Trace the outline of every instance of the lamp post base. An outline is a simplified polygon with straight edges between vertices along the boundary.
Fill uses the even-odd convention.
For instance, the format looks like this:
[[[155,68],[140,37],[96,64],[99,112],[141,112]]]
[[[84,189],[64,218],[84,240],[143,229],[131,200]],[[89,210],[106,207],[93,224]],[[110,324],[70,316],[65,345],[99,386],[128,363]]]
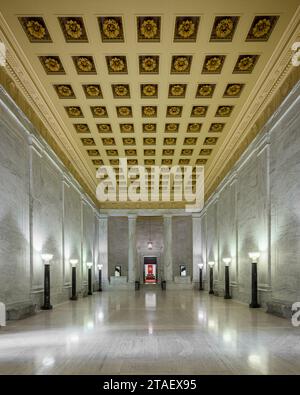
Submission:
[[[260,304],[256,303],[250,303],[249,306],[251,308],[260,308],[261,307]]]
[[[215,291],[211,290],[210,289],[209,294],[214,294],[214,292]]]
[[[53,306],[51,305],[43,305],[42,307],[41,305],[41,310],[49,310],[53,309]]]
[[[102,292],[102,288],[100,288],[99,287],[98,292]]]
[[[75,301],[79,299],[78,298],[77,296],[74,296],[70,297],[70,301],[71,300]]]
[[[229,295],[225,295],[224,298],[225,299],[231,299],[233,298]]]
[[[203,291],[204,289],[205,288],[201,287],[200,286],[199,291]]]
[[[92,292],[88,292],[89,297],[91,294],[92,296]]]

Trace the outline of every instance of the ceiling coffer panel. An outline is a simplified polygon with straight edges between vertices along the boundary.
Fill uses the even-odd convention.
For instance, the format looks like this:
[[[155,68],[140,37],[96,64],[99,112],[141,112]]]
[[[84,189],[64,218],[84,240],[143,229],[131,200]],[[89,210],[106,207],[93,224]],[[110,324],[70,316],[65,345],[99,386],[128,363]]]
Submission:
[[[215,5],[187,0],[184,8],[189,11],[182,13],[182,2],[175,1],[171,8],[163,3],[150,6],[136,1],[127,10],[119,0],[111,6],[104,5],[100,9],[90,2],[82,4],[65,0],[63,6],[56,1],[38,6],[33,0],[25,1],[17,0],[11,4],[7,3],[1,6],[4,17],[46,93],[45,101],[59,116],[59,122],[73,147],[83,161],[86,174],[93,177],[96,185],[96,170],[101,164],[117,166],[120,157],[127,157],[131,165],[203,165],[207,173],[224,149],[224,145],[244,107],[245,102],[255,91],[257,81],[267,66],[280,39],[288,27],[296,10],[297,1],[287,0],[284,8],[278,0],[262,2],[253,0],[252,4],[229,0],[224,13],[224,2],[217,1]]]

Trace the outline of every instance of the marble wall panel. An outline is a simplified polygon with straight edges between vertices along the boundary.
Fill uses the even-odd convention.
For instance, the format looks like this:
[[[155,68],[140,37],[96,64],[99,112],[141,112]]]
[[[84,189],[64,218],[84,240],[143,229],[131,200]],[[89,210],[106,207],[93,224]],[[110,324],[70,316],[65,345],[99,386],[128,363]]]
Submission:
[[[270,144],[271,146],[270,165],[271,203],[271,222],[272,226],[271,237],[271,256],[272,286],[273,298],[290,302],[300,301],[300,110],[299,98],[296,111],[295,107],[289,111],[276,127],[271,136]]]
[[[64,254],[64,285],[68,286],[71,282],[71,270],[70,259],[78,259],[78,266],[80,269],[81,257],[81,197],[77,190],[69,183],[66,180],[63,184],[64,222],[63,220]],[[81,280],[80,277],[80,270],[77,270],[77,285],[79,285]]]
[[[180,276],[180,265],[186,265],[187,275],[193,278],[193,241],[192,216],[184,216],[180,217],[172,216],[172,249],[173,271],[174,276]]]
[[[121,268],[121,274],[127,277],[128,273],[128,221],[127,217],[109,217],[108,222],[108,272],[109,276],[114,275],[115,266],[120,264]]]
[[[268,208],[268,165],[267,161],[268,157],[268,147],[266,147],[258,153],[255,150],[250,157],[238,171],[237,192],[238,237],[238,250],[239,272],[238,280],[240,293],[244,295],[245,300],[250,298],[251,280],[251,262],[249,258],[248,253],[252,251],[259,251],[261,255],[259,262],[258,280],[260,285],[264,286],[268,285],[268,255],[269,257],[268,242],[269,235],[268,228],[268,217],[269,213]]]
[[[203,263],[202,250],[202,238],[203,236],[201,232],[201,217],[198,213],[192,215],[192,234],[193,242],[192,240],[193,256],[193,271],[192,276],[193,282],[198,283],[199,281],[199,268],[198,264]]]
[[[237,259],[236,248],[237,248],[236,231],[236,182],[229,182],[219,193],[218,208],[218,221],[219,243],[219,252],[220,256],[219,265],[219,281],[224,283],[224,274],[225,266],[222,258],[230,257],[232,261],[230,265],[230,278],[231,282],[235,282],[237,278]]]
[[[206,243],[207,265],[209,261],[215,261],[214,270],[214,279],[217,280],[219,272],[219,261],[218,238],[218,201],[217,199],[211,203],[207,208],[206,215],[206,237],[207,245]]]
[[[52,162],[44,155],[37,153],[32,147],[32,177],[31,186],[32,208],[32,238],[33,256],[32,279],[32,290],[34,291],[43,288],[43,264],[40,253],[49,253],[53,254],[53,259],[51,262],[51,285],[53,295],[60,293],[63,284],[62,245],[63,214],[62,205],[62,174]]]
[[[108,279],[108,216],[106,215],[101,215],[98,221],[99,233],[99,263],[103,265],[102,272],[102,281],[107,283]]]
[[[98,280],[98,265],[100,262],[100,228],[99,219],[98,217],[94,215],[94,240],[94,267],[96,283]]]
[[[16,126],[12,121],[9,116],[1,112],[0,123],[0,235],[0,300],[8,305],[12,305],[21,301],[29,299],[30,283],[30,246],[29,223],[29,151],[26,136],[19,132]]]
[[[96,230],[95,217],[94,212],[90,205],[84,201],[82,201],[82,264],[81,269],[83,284],[87,284],[87,272],[88,274],[87,266],[87,262],[94,262],[94,258],[95,228]],[[94,266],[92,272],[95,273],[95,268]]]
[[[200,217],[201,222],[200,227],[201,236],[200,243],[200,261],[204,264],[203,271],[203,281],[206,282],[207,274],[207,225],[207,216],[206,212]]]

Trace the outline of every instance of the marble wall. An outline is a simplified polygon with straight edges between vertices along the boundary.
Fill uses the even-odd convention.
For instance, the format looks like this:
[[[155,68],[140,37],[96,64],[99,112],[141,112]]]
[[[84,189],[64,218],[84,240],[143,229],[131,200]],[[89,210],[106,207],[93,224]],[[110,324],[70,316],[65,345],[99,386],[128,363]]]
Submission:
[[[262,304],[274,301],[287,304],[300,300],[300,133],[300,83],[298,83],[247,150],[207,203],[201,214],[201,254],[205,263],[212,259],[216,262],[214,274],[215,281],[214,286],[218,294],[223,294],[224,286],[224,265],[222,258],[229,256],[233,259],[230,269],[231,277],[231,291],[234,298],[246,303],[250,302],[251,268],[248,251],[259,251],[261,255],[259,260],[258,269],[259,296]]]
[[[179,276],[179,264],[185,264],[187,268],[187,274],[193,277],[193,241],[192,216],[179,216],[167,214],[168,215],[146,216],[141,216],[137,215],[136,220],[136,278],[142,281],[143,275],[143,256],[153,256],[157,257],[158,267],[158,280],[165,279],[172,282],[175,276]],[[121,265],[122,269],[122,275],[128,276],[128,253],[129,249],[128,230],[128,216],[108,216],[108,272],[109,276],[114,275],[114,269],[116,265]],[[147,243],[150,237],[150,226],[151,228],[151,240],[153,244],[152,250],[147,249]],[[168,245],[167,251],[168,265],[167,270],[165,266],[166,255],[166,245]]]
[[[65,286],[69,286],[71,282],[71,268],[69,262],[67,261],[73,257],[81,257],[81,251],[81,198],[76,189],[66,180],[64,180],[63,185],[63,219],[64,217],[63,226],[63,236],[64,256],[63,277]],[[81,283],[81,274],[79,269],[77,275],[80,285]]]
[[[97,264],[98,249],[98,212],[96,208],[63,166],[53,152],[41,138],[3,89],[0,86],[0,202],[0,301],[5,303],[8,309],[20,309],[25,305],[41,305],[43,297],[44,271],[40,253],[53,253],[51,264],[51,304],[57,304],[69,298],[71,287],[70,258],[80,259],[77,271],[78,283],[78,292],[86,293],[86,262],[90,260]]]
[[[272,285],[272,293],[274,298],[292,301],[300,301],[300,87],[295,91],[295,95],[298,95],[297,103],[290,109],[286,115],[282,117],[274,129],[272,136],[269,164],[270,168],[270,191],[271,199],[270,203],[271,207],[271,235],[270,239],[271,249],[271,268],[270,281]],[[292,104],[292,97],[290,101]]]
[[[113,276],[115,271],[115,266],[121,266],[121,275],[128,276],[128,221],[127,217],[109,217],[108,220],[108,276]]]
[[[237,277],[237,262],[236,258],[237,254],[236,223],[237,216],[236,213],[236,183],[234,179],[233,181],[228,183],[224,189],[220,193],[220,198],[218,204],[218,239],[219,243],[218,248],[219,253],[218,270],[221,283],[224,281],[223,258],[228,257],[232,257],[231,268],[231,281],[236,283]]]
[[[172,220],[172,253],[173,275],[178,277],[180,274],[180,265],[185,265],[188,276],[193,277],[193,241],[192,216],[186,216],[179,217],[174,216]]]
[[[29,174],[29,150],[27,142],[27,136],[19,133],[13,122],[12,118],[4,117],[3,108],[0,117],[0,177],[1,181],[0,188],[0,292],[0,301],[7,303],[18,303],[24,300],[28,301],[31,287],[30,280],[31,268],[29,264],[30,258],[29,206],[29,188],[28,184]]]

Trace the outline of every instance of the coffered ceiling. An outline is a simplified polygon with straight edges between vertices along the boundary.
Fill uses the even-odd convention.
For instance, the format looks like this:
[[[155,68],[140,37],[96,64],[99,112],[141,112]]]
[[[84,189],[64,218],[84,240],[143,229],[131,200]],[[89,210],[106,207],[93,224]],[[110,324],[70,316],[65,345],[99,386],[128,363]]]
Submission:
[[[36,89],[36,94],[46,107],[42,114],[49,122],[49,130],[92,192],[96,189],[96,170],[100,164],[118,166],[118,158],[127,157],[128,164],[153,165],[204,165],[207,179],[212,183],[237,145],[243,131],[240,126],[261,88],[272,72],[283,48],[282,40],[298,22],[294,20],[299,0],[236,1],[141,1],[60,1],[2,0],[0,8],[5,24],[2,29],[11,50],[24,69],[27,81]],[[267,95],[274,86],[269,84]]]

